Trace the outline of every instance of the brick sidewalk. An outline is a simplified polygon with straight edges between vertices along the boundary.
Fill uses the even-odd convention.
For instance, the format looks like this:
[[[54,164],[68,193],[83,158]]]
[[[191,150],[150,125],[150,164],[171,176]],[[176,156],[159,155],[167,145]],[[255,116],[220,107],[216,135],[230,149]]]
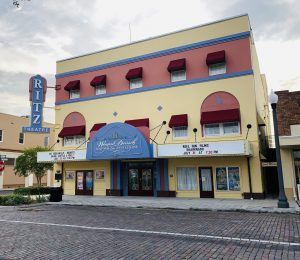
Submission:
[[[171,209],[207,210],[214,211],[234,211],[255,212],[278,213],[287,213],[300,214],[300,209],[295,201],[289,201],[290,208],[286,209],[277,208],[277,200],[272,200],[268,199],[264,200],[251,200],[217,199],[208,199],[200,198],[202,199],[182,198],[164,198],[142,197],[113,197],[91,196],[75,196],[63,195],[63,201],[59,202],[49,202],[49,204],[75,205],[88,206],[98,206],[132,208],[148,208]]]

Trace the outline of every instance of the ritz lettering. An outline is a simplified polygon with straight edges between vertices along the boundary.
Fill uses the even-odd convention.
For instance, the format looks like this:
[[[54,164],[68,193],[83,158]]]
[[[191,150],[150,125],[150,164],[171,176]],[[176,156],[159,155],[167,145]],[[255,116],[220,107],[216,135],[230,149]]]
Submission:
[[[43,99],[43,89],[42,80],[38,78],[34,78],[33,81],[32,101],[32,125],[41,125],[42,121],[42,117]]]

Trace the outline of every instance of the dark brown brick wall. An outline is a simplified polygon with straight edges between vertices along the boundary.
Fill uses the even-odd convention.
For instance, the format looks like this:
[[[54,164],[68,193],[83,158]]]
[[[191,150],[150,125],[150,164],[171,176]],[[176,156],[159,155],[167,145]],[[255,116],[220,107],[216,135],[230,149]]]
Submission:
[[[290,92],[286,90],[287,91],[279,91],[275,92],[278,96],[277,110],[278,120],[278,125],[279,135],[282,136],[287,136],[291,135],[290,126],[296,124],[300,124],[300,91],[292,92]]]

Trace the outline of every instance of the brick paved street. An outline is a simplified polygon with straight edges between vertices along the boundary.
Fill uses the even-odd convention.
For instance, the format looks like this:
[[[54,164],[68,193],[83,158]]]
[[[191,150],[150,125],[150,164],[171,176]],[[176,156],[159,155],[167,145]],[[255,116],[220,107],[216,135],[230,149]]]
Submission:
[[[152,210],[81,206],[49,205],[31,207],[0,207],[0,259],[300,259],[300,215],[292,214],[218,212]]]

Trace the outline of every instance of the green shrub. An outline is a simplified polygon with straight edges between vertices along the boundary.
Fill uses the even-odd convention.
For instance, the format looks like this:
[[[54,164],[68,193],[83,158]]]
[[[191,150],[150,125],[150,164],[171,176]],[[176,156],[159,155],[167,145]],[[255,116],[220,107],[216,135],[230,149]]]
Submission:
[[[14,194],[27,195],[35,195],[50,194],[50,187],[29,187],[25,188],[19,188],[14,190]]]
[[[49,198],[45,196],[39,196],[41,197],[36,197],[35,202],[38,203],[42,203],[50,201],[49,200]]]
[[[32,201],[30,197],[25,197],[21,195],[15,194],[11,194],[13,195],[6,195],[0,196],[0,205],[7,206],[12,206],[24,204],[28,204],[32,203]]]

